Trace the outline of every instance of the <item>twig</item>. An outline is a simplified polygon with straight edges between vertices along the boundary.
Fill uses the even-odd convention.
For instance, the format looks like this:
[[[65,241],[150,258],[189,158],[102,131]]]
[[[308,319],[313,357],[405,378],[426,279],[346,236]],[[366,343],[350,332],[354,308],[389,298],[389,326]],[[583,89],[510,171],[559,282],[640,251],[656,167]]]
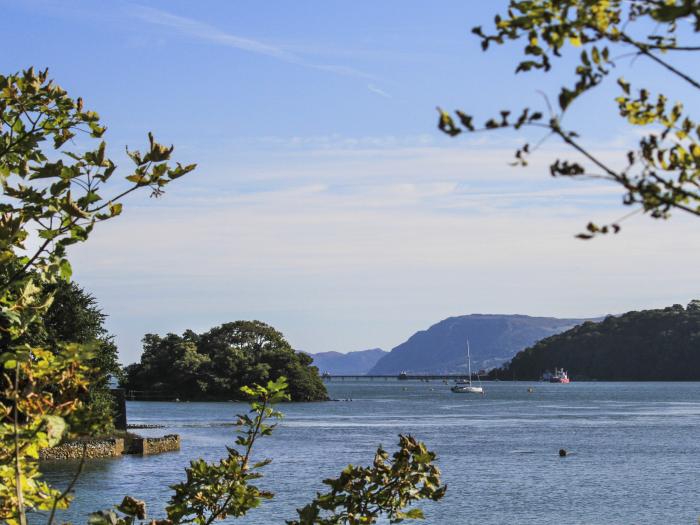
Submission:
[[[22,486],[21,465],[19,439],[19,430],[18,421],[19,415],[18,410],[19,380],[20,364],[18,360],[15,369],[14,392],[14,422],[13,420],[15,454],[14,453],[15,469],[15,491],[17,499],[17,512],[20,525],[27,525],[26,514],[24,503]]]
[[[87,443],[83,443],[83,449],[81,459],[76,472],[66,489],[56,498],[55,498],[47,524],[48,525],[53,525],[56,510],[59,503],[67,497],[74,487],[78,479],[82,472],[85,463],[87,447]]]
[[[248,462],[251,451],[256,438],[263,421],[266,407],[269,400],[265,399],[263,401],[262,407],[258,415],[254,429],[250,435],[251,437],[246,449],[246,453],[241,464],[244,475],[248,468]],[[210,516],[205,523],[205,525],[211,525],[226,508],[234,495],[233,493],[230,493],[219,509]]]
[[[700,83],[694,79],[658,57],[649,51],[649,45],[640,43],[623,33],[620,34],[623,41],[637,48],[640,53],[654,61],[669,71],[673,73],[692,85],[697,89],[700,89]]]

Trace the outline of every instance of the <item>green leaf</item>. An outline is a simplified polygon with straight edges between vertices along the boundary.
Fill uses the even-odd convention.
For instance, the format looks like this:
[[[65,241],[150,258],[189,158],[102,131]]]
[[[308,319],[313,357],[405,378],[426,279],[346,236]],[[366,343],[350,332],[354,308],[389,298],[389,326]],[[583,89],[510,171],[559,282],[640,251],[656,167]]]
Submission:
[[[565,111],[570,104],[576,97],[576,93],[573,92],[566,88],[562,88],[559,97],[559,104],[561,109]]]
[[[60,177],[63,168],[63,164],[60,160],[54,163],[47,163],[40,167],[31,169],[35,172],[28,178],[31,180],[56,177]]]
[[[62,259],[59,265],[61,278],[67,281],[71,279],[72,273],[72,268],[70,262],[66,259]]]
[[[111,216],[116,216],[121,214],[123,206],[121,203],[114,203],[109,205],[109,209],[111,214]]]
[[[118,525],[118,518],[115,512],[111,511],[99,511],[94,513],[93,513],[88,516],[88,525]]]
[[[61,417],[53,415],[46,415],[44,418],[46,429],[46,433],[49,445],[51,447],[58,445],[66,429],[66,421]]]
[[[126,180],[137,184],[141,184],[146,183],[147,179],[144,175],[136,173],[126,177]]]
[[[422,510],[418,508],[414,508],[403,514],[404,518],[415,519],[423,519],[425,518],[424,514]]]

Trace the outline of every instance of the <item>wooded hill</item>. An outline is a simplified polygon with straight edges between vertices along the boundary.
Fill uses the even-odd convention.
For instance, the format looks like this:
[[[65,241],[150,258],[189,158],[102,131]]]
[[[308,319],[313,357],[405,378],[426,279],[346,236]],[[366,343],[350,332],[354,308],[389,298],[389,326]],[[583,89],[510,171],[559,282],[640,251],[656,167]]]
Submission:
[[[601,322],[587,322],[562,333],[547,338],[520,352],[504,367],[492,370],[488,377],[501,379],[538,380],[543,372],[558,367],[566,369],[573,380],[642,381],[700,381],[700,301],[694,300],[686,308],[676,305],[662,309],[629,312],[619,316],[608,316]]]
[[[240,390],[243,386],[257,384],[263,385],[282,376],[287,378],[289,385],[288,391],[293,401],[315,401],[328,399],[327,392],[316,367],[311,366],[312,358],[306,354],[293,350],[282,334],[270,326],[259,321],[237,321],[218,326],[200,335],[188,329],[182,336],[170,333],[163,337],[148,333],[143,340],[143,352],[140,362],[126,367],[122,385],[129,390],[155,392],[185,400],[240,400],[245,398]]]

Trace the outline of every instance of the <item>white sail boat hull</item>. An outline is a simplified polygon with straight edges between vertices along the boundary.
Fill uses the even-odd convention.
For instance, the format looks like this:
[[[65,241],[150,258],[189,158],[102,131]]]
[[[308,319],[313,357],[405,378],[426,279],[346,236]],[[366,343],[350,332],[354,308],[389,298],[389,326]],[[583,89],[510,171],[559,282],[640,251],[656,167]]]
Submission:
[[[484,392],[483,387],[477,386],[462,385],[458,385],[451,388],[452,392],[457,393],[462,393],[483,394]]]

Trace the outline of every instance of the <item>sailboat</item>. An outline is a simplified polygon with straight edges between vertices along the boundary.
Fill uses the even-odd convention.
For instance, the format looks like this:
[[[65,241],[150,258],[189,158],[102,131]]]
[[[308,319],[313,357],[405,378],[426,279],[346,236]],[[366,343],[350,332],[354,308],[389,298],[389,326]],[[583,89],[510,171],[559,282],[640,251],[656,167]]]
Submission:
[[[468,379],[463,385],[460,380],[460,383],[452,387],[451,391],[455,393],[465,393],[484,394],[483,386],[476,386],[472,385],[472,376],[471,367],[470,352],[469,341],[467,338],[467,350],[468,372]]]

